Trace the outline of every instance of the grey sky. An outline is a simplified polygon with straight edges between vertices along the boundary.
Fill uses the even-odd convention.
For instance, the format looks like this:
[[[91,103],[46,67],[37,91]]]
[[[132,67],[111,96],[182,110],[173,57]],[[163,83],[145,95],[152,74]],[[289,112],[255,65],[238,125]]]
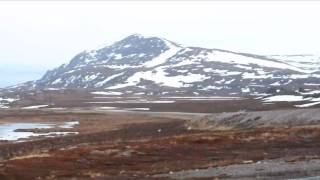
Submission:
[[[320,17],[320,2],[312,1],[284,1],[280,2],[274,1],[265,2],[241,1],[213,2],[205,1],[201,2],[197,1],[178,1],[174,2],[166,1],[161,2],[133,1],[108,2],[98,1],[71,1],[67,2],[59,1],[36,1],[32,2],[20,1],[7,2],[0,2],[0,87],[38,78],[47,70],[67,62],[75,55],[84,50],[94,48],[102,44],[109,44],[134,33],[138,33],[149,36],[160,36],[185,45],[199,46],[262,54],[288,54],[311,53],[320,54],[320,26],[318,22]]]

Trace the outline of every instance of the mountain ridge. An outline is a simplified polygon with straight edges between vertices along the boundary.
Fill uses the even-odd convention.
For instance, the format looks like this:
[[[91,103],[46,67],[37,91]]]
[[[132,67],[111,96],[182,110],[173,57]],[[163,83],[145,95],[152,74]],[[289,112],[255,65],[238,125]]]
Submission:
[[[272,56],[268,56],[237,52],[220,49],[211,49],[199,47],[187,47],[164,38],[152,37],[147,37],[136,33],[125,38],[110,45],[98,49],[83,51],[78,54],[67,63],[46,72],[39,80],[27,82],[17,86],[9,87],[12,89],[24,90],[54,88],[81,88],[100,89],[136,93],[140,93],[145,92],[153,94],[165,93],[170,94],[179,94],[183,93],[200,94],[245,94],[250,95],[267,93],[272,89],[279,91],[283,91],[281,89],[294,92],[301,88],[314,88],[310,84],[320,84],[319,64],[312,62],[318,66],[307,66],[305,61],[277,59]]]

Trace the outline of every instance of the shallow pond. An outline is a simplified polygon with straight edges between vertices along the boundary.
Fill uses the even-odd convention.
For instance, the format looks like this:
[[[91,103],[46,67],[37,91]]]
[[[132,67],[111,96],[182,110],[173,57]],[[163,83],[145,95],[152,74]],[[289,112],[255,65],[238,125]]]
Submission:
[[[0,124],[0,140],[16,141],[17,140],[22,139],[39,136],[54,137],[52,136],[71,134],[77,134],[77,132],[55,132],[39,133],[29,132],[17,131],[15,130],[22,129],[41,129],[58,128],[69,129],[74,127],[72,126],[79,124],[79,122],[77,121],[74,121],[70,122],[66,122],[61,124],[47,123],[14,123]]]

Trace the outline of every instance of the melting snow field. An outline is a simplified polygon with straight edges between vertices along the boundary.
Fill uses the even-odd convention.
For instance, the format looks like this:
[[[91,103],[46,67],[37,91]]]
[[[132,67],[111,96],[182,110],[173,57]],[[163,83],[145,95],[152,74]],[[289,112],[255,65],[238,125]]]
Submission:
[[[225,96],[207,96],[209,97],[201,96],[189,96],[191,97],[185,96],[181,97],[177,96],[173,97],[172,96],[170,97],[161,97],[161,99],[175,99],[192,100],[211,100],[215,101],[222,100],[242,100],[245,98],[239,97],[233,97],[229,96],[231,97]]]
[[[1,124],[0,127],[0,140],[16,141],[16,140],[28,138],[32,137],[41,136],[51,137],[59,135],[76,134],[78,133],[76,132],[52,132],[44,133],[24,132],[18,132],[15,130],[22,129],[46,129],[58,127],[59,128],[65,128],[69,129],[80,123],[77,121],[73,121],[71,122],[64,122],[66,123],[60,125],[48,123],[13,123]]]
[[[48,105],[36,105],[34,106],[30,106],[24,107],[21,109],[37,109],[41,108],[48,107]]]
[[[141,99],[143,100],[128,100],[118,101],[114,101],[98,102],[100,101],[92,102],[86,102],[84,103],[93,104],[99,104],[114,103],[153,103],[157,104],[164,103],[173,103],[176,101],[167,100],[151,101],[145,100]]]
[[[287,95],[278,95],[269,97],[263,99],[264,102],[290,102],[307,101],[311,101],[311,102],[299,105],[293,105],[296,107],[302,108],[314,106],[320,104],[320,98],[314,98],[308,97],[310,98],[304,98],[303,96]]]
[[[214,61],[227,63],[231,63],[243,65],[255,64],[260,66],[267,67],[275,68],[288,69],[299,72],[307,73],[311,72],[288,64],[277,61],[266,60],[243,56],[241,55],[224,52],[221,52],[217,51],[213,53],[212,53],[207,56],[207,61]]]
[[[8,98],[0,97],[0,109],[6,109],[10,107],[8,105],[13,102],[18,100],[20,99]]]
[[[292,102],[296,101],[311,100],[309,99],[304,99],[303,96],[287,95],[275,95],[277,96],[273,96],[265,98],[264,99],[265,102],[278,102],[282,101],[287,102]]]
[[[149,68],[152,67],[165,63],[167,60],[169,58],[173,56],[180,50],[182,49],[178,47],[177,47],[171,43],[167,41],[165,41],[166,44],[169,48],[170,49],[161,54],[157,57],[153,59],[152,60],[145,63],[144,66]]]
[[[301,108],[305,107],[309,107],[314,106],[318,104],[320,104],[320,102],[312,102],[314,103],[310,103],[299,105],[295,105],[295,107],[301,107]]]
[[[148,111],[151,109],[149,108],[128,108],[112,107],[99,107],[97,108],[101,110],[114,111]]]
[[[91,94],[98,95],[121,95],[124,93],[118,92],[114,92],[108,91],[110,92],[101,91],[97,91],[95,92],[91,92]]]

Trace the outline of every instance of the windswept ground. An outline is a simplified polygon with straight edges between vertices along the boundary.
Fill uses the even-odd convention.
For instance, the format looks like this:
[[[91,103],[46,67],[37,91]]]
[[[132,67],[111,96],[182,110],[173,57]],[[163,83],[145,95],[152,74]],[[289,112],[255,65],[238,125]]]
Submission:
[[[276,111],[242,112],[209,114],[199,113],[164,113],[128,111],[104,111],[93,108],[73,108],[69,109],[6,110],[0,111],[1,123],[30,122],[53,122],[60,123],[71,120],[80,122],[71,129],[79,134],[47,138],[48,137],[32,138],[22,142],[3,142],[0,146],[0,155],[2,160],[0,164],[0,179],[158,179],[281,179],[320,176],[320,128],[318,121],[319,114],[317,109],[305,109],[301,110],[291,109]],[[33,131],[42,131],[38,128]]]
[[[78,108],[83,109],[87,108],[90,109],[95,108],[98,110],[131,110],[140,111],[163,112],[177,112],[200,113],[215,113],[226,112],[249,111],[280,110],[278,109],[295,109],[320,107],[320,98],[317,98],[320,94],[316,94],[314,98],[312,93],[300,93],[293,92],[293,94],[287,95],[269,95],[270,97],[263,95],[249,96],[235,95],[221,96],[199,95],[195,96],[192,92],[186,93],[183,96],[179,95],[172,96],[164,95],[152,95],[120,94],[116,94],[120,92],[105,91],[101,91],[86,89],[49,89],[51,90],[33,91],[23,91],[19,92],[11,91],[0,92],[0,109],[2,109],[1,105],[5,107],[15,108],[19,110],[31,110],[44,108],[50,110],[54,110],[73,109]],[[313,94],[319,91],[312,91]]]
[[[229,97],[181,96],[172,97],[166,96],[129,96],[107,95],[103,92],[60,90],[50,90],[38,92],[8,92],[2,95],[6,101],[3,106],[10,101],[10,108],[0,108],[0,127],[21,123],[34,124],[40,124],[34,128],[16,128],[10,133],[27,133],[27,137],[8,141],[0,135],[0,155],[0,179],[183,179],[280,179],[319,176],[320,172],[320,117],[320,112],[315,108],[320,106],[318,98],[304,97],[298,94],[273,96],[268,98],[227,96]],[[67,123],[73,125],[66,128]],[[41,128],[41,124],[47,128]]]

